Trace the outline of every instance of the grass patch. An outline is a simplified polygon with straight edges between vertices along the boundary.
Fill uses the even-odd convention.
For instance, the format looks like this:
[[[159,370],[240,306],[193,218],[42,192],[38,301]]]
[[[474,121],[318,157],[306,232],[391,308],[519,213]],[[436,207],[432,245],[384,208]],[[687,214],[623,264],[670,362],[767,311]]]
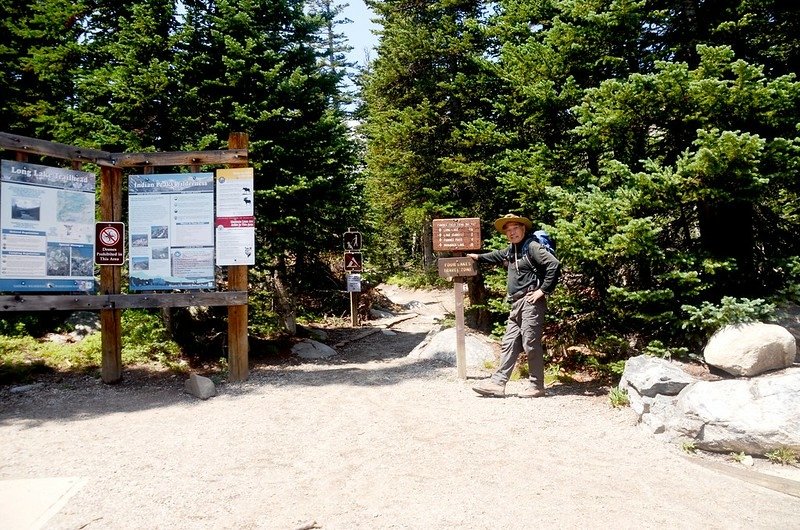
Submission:
[[[100,367],[102,358],[101,334],[97,331],[76,342],[59,342],[27,336],[8,336],[0,335],[0,384],[22,384],[31,382],[37,375],[58,372],[92,373]],[[182,357],[181,349],[174,341],[170,340],[159,315],[149,313],[144,310],[127,310],[122,315],[122,362],[126,365],[156,364],[163,368],[180,373],[188,371],[188,364]]]
[[[630,399],[628,394],[627,389],[621,389],[618,387],[612,387],[609,393],[609,400],[612,407],[616,408],[620,408],[625,407],[630,405]]]
[[[786,447],[782,447],[764,454],[772,464],[791,465],[795,465],[798,461],[798,457],[796,453],[793,449]]]

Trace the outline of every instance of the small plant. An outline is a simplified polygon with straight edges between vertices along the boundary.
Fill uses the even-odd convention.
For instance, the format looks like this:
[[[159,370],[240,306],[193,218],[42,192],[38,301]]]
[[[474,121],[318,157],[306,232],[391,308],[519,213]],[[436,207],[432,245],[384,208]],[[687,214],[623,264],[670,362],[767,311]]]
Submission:
[[[630,399],[628,394],[627,389],[621,389],[618,387],[612,387],[609,393],[609,399],[610,403],[613,408],[619,408],[631,405],[630,404]]]
[[[647,345],[644,349],[644,353],[651,356],[665,359],[682,358],[689,356],[689,350],[684,347],[671,347],[665,346],[660,340],[654,340]]]
[[[733,461],[739,463],[743,463],[747,457],[747,456],[743,451],[738,453],[734,452],[730,452],[729,458]]]
[[[217,365],[219,370],[217,373],[213,374],[209,377],[215,385],[219,385],[223,383],[228,379],[229,375],[229,367],[227,358],[223,357],[220,357]]]
[[[696,453],[697,452],[697,448],[694,442],[692,441],[684,441],[681,446],[682,450],[687,453],[692,454]]]
[[[769,461],[774,464],[789,465],[795,465],[798,461],[798,457],[796,453],[793,449],[786,447],[781,447],[765,454]]]

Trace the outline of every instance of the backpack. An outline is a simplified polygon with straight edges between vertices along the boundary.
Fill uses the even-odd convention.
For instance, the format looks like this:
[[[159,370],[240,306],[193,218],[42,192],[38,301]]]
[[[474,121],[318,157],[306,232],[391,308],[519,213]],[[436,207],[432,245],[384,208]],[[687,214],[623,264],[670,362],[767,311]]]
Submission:
[[[537,230],[527,239],[523,242],[522,251],[527,258],[528,252],[528,248],[532,240],[536,241],[555,257],[556,255],[555,244],[551,236],[545,230]]]

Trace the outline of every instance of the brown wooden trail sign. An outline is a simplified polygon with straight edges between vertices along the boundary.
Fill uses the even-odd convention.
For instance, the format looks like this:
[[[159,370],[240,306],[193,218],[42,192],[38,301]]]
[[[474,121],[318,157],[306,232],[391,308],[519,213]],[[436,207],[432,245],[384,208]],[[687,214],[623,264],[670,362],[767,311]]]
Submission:
[[[477,263],[469,257],[453,257],[449,258],[439,258],[437,261],[439,275],[444,278],[466,277],[475,276],[478,274]]]
[[[454,287],[456,327],[456,355],[458,378],[466,379],[465,333],[464,314],[464,278],[477,275],[477,263],[468,257],[458,256],[446,258],[438,258],[437,263],[440,276],[454,280]],[[433,251],[444,251],[458,253],[469,250],[479,250],[482,246],[482,242],[479,218],[456,218],[452,219],[433,219]]]
[[[456,218],[454,219],[434,219],[432,224],[433,232],[433,251],[448,251],[452,252],[481,249],[482,244],[479,218]]]

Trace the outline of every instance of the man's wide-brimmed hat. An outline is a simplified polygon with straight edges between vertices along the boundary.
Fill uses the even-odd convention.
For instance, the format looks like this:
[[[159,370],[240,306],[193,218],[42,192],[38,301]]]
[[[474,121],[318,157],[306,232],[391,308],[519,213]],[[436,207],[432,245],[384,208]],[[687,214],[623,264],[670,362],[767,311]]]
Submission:
[[[498,219],[494,223],[495,228],[500,232],[504,232],[506,224],[511,223],[517,223],[521,224],[525,226],[526,230],[530,230],[532,227],[532,221],[528,218],[515,215],[516,214],[509,213]]]

